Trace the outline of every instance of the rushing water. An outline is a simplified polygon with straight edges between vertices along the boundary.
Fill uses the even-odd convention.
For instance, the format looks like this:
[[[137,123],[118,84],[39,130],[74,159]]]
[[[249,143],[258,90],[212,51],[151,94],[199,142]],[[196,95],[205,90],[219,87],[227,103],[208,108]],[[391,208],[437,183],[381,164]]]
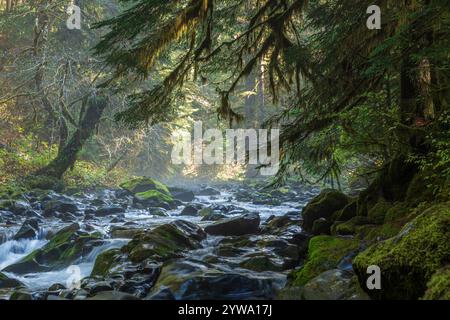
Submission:
[[[179,219],[186,220],[204,226],[212,222],[201,221],[202,217],[196,216],[179,216],[183,207],[168,211],[168,216],[155,216],[146,210],[128,209],[124,216],[124,222],[112,223],[110,217],[103,217],[89,224],[93,227],[107,236],[113,226],[121,226],[125,223],[134,223],[137,228],[150,228]],[[222,191],[220,196],[197,196],[193,202],[208,206],[213,205],[232,205],[253,212],[259,212],[262,223],[272,216],[280,216],[302,207],[306,203],[292,202],[285,202],[281,205],[276,206],[260,205],[235,200],[231,191]],[[7,233],[7,239],[3,239],[4,242],[0,244],[0,270],[12,264],[17,262],[30,253],[46,244],[46,229],[42,229],[37,239],[17,240],[10,239],[14,232]],[[49,272],[32,273],[21,275],[6,273],[8,277],[14,278],[22,282],[32,291],[45,290],[53,284],[58,283],[66,285],[67,281],[74,269],[73,265],[69,269],[57,270]],[[127,243],[130,239],[106,239],[104,244],[95,248],[86,256],[74,263],[78,276],[82,278],[90,275],[96,258],[100,253],[113,248],[119,248]],[[189,252],[186,257],[198,259],[211,255],[222,237],[210,237],[202,242],[203,248]],[[55,231],[66,225],[57,220],[45,221],[46,227]],[[106,190],[102,199],[109,205],[114,204],[114,197]],[[233,272],[232,267],[227,266],[226,262],[221,266],[221,270]],[[83,201],[91,201],[96,195],[86,195]],[[285,277],[285,275],[275,275],[275,277]],[[233,258],[229,257],[228,261],[233,262]],[[16,230],[17,226],[10,230]]]
[[[60,270],[47,272],[33,273],[22,275],[18,275],[6,273],[7,276],[14,278],[20,281],[32,290],[41,290],[46,289],[53,284],[58,283],[69,286],[68,282],[71,278],[71,275],[76,271],[76,276],[80,279],[90,275],[91,272],[96,259],[98,255],[107,250],[115,248],[119,248],[126,244],[129,241],[126,239],[113,239],[105,241],[106,243],[93,249],[87,256],[82,258],[79,262],[68,268]],[[39,246],[28,251],[28,253],[39,247]],[[32,242],[37,240],[29,240]]]

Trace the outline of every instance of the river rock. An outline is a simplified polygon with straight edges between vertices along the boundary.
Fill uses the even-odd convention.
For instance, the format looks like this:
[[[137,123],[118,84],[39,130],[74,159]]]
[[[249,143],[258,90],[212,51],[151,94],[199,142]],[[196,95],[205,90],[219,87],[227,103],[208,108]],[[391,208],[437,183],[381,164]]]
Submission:
[[[140,300],[140,299],[130,294],[122,292],[116,291],[104,291],[99,293],[94,296],[87,299],[85,300],[105,300],[109,301],[114,300]]]
[[[51,200],[45,203],[44,208],[44,216],[48,217],[53,216],[55,212],[64,213],[72,213],[72,214],[76,213],[79,209],[77,205],[74,201],[67,199],[63,200]]]
[[[246,272],[247,271],[226,273],[216,269],[212,266],[204,263],[185,260],[184,261],[178,260],[164,267],[156,284],[149,297],[160,296],[162,290],[169,290],[171,295],[166,291],[166,295],[175,297],[178,300],[234,300],[251,299],[271,299],[275,297],[275,292],[283,286],[285,282],[285,276],[283,275],[268,272],[263,274],[259,274],[252,271]]]
[[[192,191],[180,188],[169,188],[170,191],[173,196],[174,199],[179,200],[185,202],[190,202],[194,200],[195,198],[195,196],[193,192]]]
[[[72,264],[81,257],[87,255],[94,247],[102,243],[97,241],[101,239],[101,235],[97,233],[88,233],[81,230],[79,224],[72,224],[62,229],[54,235],[46,245],[41,248],[34,251],[16,263],[9,266],[4,269],[5,272],[10,272],[18,274],[23,274],[37,272],[44,272],[66,268]]]
[[[194,205],[188,205],[181,211],[180,215],[183,216],[196,216],[198,213],[199,209]]]
[[[322,218],[328,220],[332,217],[335,212],[344,208],[349,202],[349,198],[345,195],[337,190],[328,189],[321,192],[322,193],[316,197],[309,203],[306,206],[302,211],[302,219],[303,217],[302,227],[307,231],[312,231],[313,225],[315,220]]]
[[[35,218],[31,218],[33,219],[28,219],[24,222],[19,230],[12,239],[16,240],[27,239],[32,239],[36,238],[39,232],[39,220]]]
[[[375,265],[381,269],[381,278],[382,290],[369,290],[366,286],[362,287],[372,299],[404,299],[413,300],[424,296],[427,288],[427,284],[438,270],[448,264],[450,260],[450,203],[442,203],[430,207],[417,217],[403,227],[399,234],[392,238],[370,246],[367,250],[359,254],[353,261],[353,268],[358,277],[361,284],[365,284],[370,274],[367,273],[367,267]]]
[[[346,272],[338,269],[334,269],[322,273],[310,281],[303,287],[302,294],[302,299],[307,300],[368,300],[369,298],[362,290],[359,286],[359,284],[353,272]]]
[[[249,234],[255,234],[259,232],[260,219],[259,214],[255,213],[250,213],[238,217],[234,217],[220,220],[213,224],[206,227],[205,230],[208,234],[214,235],[231,236],[237,236]]]
[[[200,196],[213,196],[222,194],[217,190],[213,188],[209,187],[202,189],[197,192],[196,194]]]
[[[15,279],[8,278],[7,276],[0,272],[0,289],[5,289],[12,288],[23,287],[24,285],[19,281]]]
[[[125,212],[125,211],[122,207],[118,206],[105,206],[107,207],[103,207],[95,211],[95,216],[102,217],[103,217],[111,215],[121,214]]]

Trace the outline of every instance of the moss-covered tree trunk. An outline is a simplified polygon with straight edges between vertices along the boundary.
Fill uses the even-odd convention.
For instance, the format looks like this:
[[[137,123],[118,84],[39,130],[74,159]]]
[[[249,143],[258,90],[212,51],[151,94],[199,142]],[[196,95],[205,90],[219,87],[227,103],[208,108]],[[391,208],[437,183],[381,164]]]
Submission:
[[[36,174],[50,176],[57,178],[61,178],[65,172],[75,164],[78,154],[81,150],[84,144],[92,135],[101,118],[103,112],[107,105],[107,102],[105,98],[97,96],[88,100],[87,107],[83,115],[79,126],[70,138],[68,142],[58,154],[58,156],[46,167],[41,170]]]

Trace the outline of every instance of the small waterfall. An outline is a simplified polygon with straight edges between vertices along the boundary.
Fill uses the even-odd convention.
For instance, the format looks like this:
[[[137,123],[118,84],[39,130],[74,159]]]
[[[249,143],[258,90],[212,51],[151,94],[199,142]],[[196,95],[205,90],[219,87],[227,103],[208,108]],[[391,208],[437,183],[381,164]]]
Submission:
[[[31,239],[13,240],[9,240],[5,242],[0,245],[0,270],[18,261],[33,251],[43,246],[47,241],[42,239]]]
[[[77,272],[79,271],[80,280],[90,275],[97,256],[103,252],[110,249],[119,248],[128,243],[129,239],[110,239],[105,241],[105,243],[95,248],[86,256],[82,258],[77,262],[74,262],[74,266],[60,270],[56,270],[48,272],[33,273],[22,275],[18,275],[7,273],[7,276],[17,279],[23,283],[29,288],[33,290],[45,290],[53,284],[58,283],[65,285],[68,280],[72,275],[74,269],[73,267],[77,268]]]

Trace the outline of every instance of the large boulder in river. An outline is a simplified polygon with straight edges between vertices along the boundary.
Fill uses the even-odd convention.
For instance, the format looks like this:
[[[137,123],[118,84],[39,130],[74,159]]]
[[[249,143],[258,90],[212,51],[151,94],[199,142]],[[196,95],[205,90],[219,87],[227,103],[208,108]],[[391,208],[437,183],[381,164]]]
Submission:
[[[450,260],[450,203],[443,203],[431,207],[403,227],[399,234],[392,238],[378,243],[370,247],[355,258],[353,262],[353,267],[362,285],[372,299],[418,299],[425,294],[428,282],[437,271],[447,265]],[[377,265],[381,270],[381,278],[382,290],[367,290],[365,284],[368,278],[367,267]]]
[[[173,187],[169,189],[171,193],[173,196],[173,198],[184,202],[190,202],[194,200],[195,199],[195,195],[194,194],[191,190],[187,190],[182,188]]]
[[[161,202],[166,202],[170,203],[173,202],[173,198],[167,186],[160,182],[154,179],[145,177],[138,178],[132,179],[120,185],[125,190],[134,195],[134,202],[144,204],[151,204]]]
[[[191,250],[201,248],[200,241],[206,238],[206,234],[201,228],[194,224],[183,220],[178,220],[167,224],[161,225],[150,231],[144,232],[135,236],[122,250],[124,252],[128,254],[132,262],[139,262],[151,258],[157,261],[164,261],[170,258],[178,257],[183,250]]]
[[[102,236],[98,233],[88,233],[81,230],[79,224],[72,224],[58,231],[45,246],[32,252],[18,262],[7,267],[2,271],[20,274],[24,274],[38,272],[44,272],[66,268],[82,257],[87,255],[94,247],[100,245]]]
[[[213,235],[230,236],[237,236],[249,234],[254,234],[259,233],[260,218],[258,213],[250,213],[237,217],[228,218],[220,220],[213,224],[206,226],[205,231],[209,234]]]
[[[322,192],[321,194],[316,197],[303,209],[302,214],[303,221],[301,226],[307,231],[312,231],[313,225],[316,220],[323,218],[327,220],[331,218],[335,212],[344,208],[349,202],[349,198],[345,195],[337,190],[327,189]]]
[[[224,272],[209,264],[195,261],[183,260],[178,260],[163,267],[161,274],[154,288],[148,298],[153,299],[160,299],[161,296],[166,297],[172,297],[178,300],[233,300],[256,299],[273,299],[275,296],[275,292],[285,284],[285,276],[281,274],[268,272],[264,273],[257,273],[253,271],[228,272]]]

